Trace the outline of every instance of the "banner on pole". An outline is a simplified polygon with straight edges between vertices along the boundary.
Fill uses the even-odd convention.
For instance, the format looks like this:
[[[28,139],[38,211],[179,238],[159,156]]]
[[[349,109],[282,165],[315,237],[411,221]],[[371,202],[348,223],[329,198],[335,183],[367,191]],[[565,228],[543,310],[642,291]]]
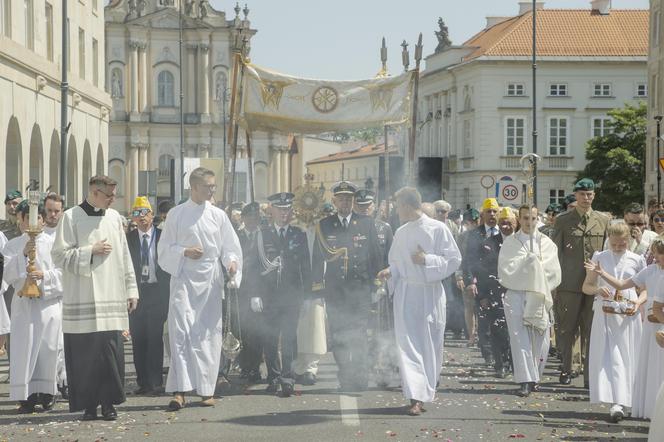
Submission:
[[[297,78],[273,72],[250,64],[245,66],[245,80],[243,96],[242,120],[249,130],[277,131],[285,133],[315,133],[352,130],[368,127],[406,123],[411,113],[412,73],[408,72],[398,76],[357,81],[329,81]]]

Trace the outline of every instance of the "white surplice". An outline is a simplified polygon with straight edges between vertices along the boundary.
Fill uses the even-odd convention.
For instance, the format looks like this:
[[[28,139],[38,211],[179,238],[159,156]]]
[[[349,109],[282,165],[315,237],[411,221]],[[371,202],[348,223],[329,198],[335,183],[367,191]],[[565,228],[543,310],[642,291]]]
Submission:
[[[550,344],[549,331],[551,323],[551,293],[561,282],[561,271],[556,246],[548,237],[537,231],[533,234],[532,249],[529,235],[519,231],[505,239],[500,251],[498,265],[498,273],[501,283],[507,290],[504,301],[504,309],[510,337],[510,346],[514,370],[514,379],[516,383],[539,383],[546,363]]]
[[[56,380],[58,345],[62,324],[62,312],[61,299],[63,294],[61,269],[55,267],[51,257],[51,251],[53,244],[53,236],[41,234],[36,239],[36,267],[44,273],[44,278],[38,284],[41,290],[42,296],[38,298],[29,298],[18,296],[27,276],[26,267],[26,259],[22,253],[29,238],[26,233],[9,241],[4,250],[5,260],[4,278],[15,290],[11,307],[11,326],[10,345],[13,350],[10,361],[10,400],[26,400],[31,393],[45,393],[54,395],[56,391]]]
[[[241,279],[242,252],[238,238],[225,212],[208,202],[199,204],[189,200],[169,212],[158,246],[158,260],[162,269],[171,274],[168,325],[171,359],[166,386],[166,392],[184,392],[195,390],[200,396],[210,396],[214,394],[220,361],[222,340],[222,304],[224,279],[221,263],[227,268],[233,260],[239,267],[235,279],[238,287]],[[184,249],[197,246],[203,249],[203,256],[196,260],[184,256]]]
[[[63,334],[61,330],[58,345],[57,368],[57,373],[56,378],[58,386],[66,386],[67,384],[66,368],[64,352],[64,345]],[[56,231],[56,227],[44,226],[43,230],[43,234],[51,236],[55,241]],[[62,298],[60,298],[60,303],[62,306]]]
[[[3,296],[7,286],[6,281],[5,283],[4,278],[0,283],[0,303],[0,336],[6,334],[10,333],[10,319]],[[3,232],[0,232],[0,251],[4,251],[3,250],[8,241],[6,237]]]
[[[593,306],[593,318],[589,348],[589,382],[591,403],[602,403],[617,404],[630,407],[632,403],[632,392],[636,369],[638,345],[642,335],[642,318],[640,312],[633,316],[606,313],[602,311],[603,297],[596,296]],[[632,278],[646,267],[645,257],[629,251],[618,255],[609,250],[596,252],[592,258],[593,262],[599,262],[605,271],[619,280]],[[639,297],[633,288],[621,291],[623,298],[634,301]],[[601,276],[598,281],[598,286],[610,288],[611,292],[616,292]]]
[[[646,320],[643,324],[643,330],[638,349],[638,361],[636,365],[636,371],[632,396],[632,417],[641,418],[652,418],[657,394],[660,388],[664,383],[664,350],[656,343],[655,332],[659,330],[664,330],[664,325],[651,323]],[[645,287],[649,297],[644,305],[646,313],[652,307],[654,298],[660,291],[664,290],[664,271],[655,262],[630,279],[639,287]]]
[[[458,269],[461,262],[461,255],[450,231],[445,224],[423,215],[419,219],[404,224],[396,232],[388,257],[391,276],[389,283],[394,292],[394,327],[400,358],[400,373],[402,381],[403,393],[406,398],[430,403],[434,398],[443,360],[443,349],[446,318],[446,296],[441,282]],[[412,255],[418,251],[419,245],[426,254],[425,265],[418,265],[412,262]]]

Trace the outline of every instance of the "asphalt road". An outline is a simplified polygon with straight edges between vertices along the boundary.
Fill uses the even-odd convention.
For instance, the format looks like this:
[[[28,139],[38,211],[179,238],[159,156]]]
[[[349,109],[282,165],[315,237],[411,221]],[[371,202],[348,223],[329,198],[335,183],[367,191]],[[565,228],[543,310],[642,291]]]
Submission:
[[[82,422],[80,413],[68,414],[66,403],[61,402],[51,411],[18,416],[15,403],[8,400],[8,383],[0,383],[0,441],[46,440],[81,441],[191,441],[196,440],[251,441],[407,441],[429,439],[448,441],[499,441],[516,439],[546,441],[593,441],[614,440],[635,441],[647,439],[648,422],[629,418],[618,424],[608,423],[608,406],[589,403],[587,392],[581,388],[581,379],[576,379],[570,388],[559,388],[554,370],[558,361],[550,361],[542,391],[526,399],[519,398],[513,394],[515,387],[510,378],[498,379],[481,363],[478,349],[467,349],[459,341],[449,341],[437,400],[426,407],[428,411],[421,416],[411,417],[404,414],[405,401],[398,388],[383,390],[375,388],[358,395],[340,395],[336,389],[335,367],[331,354],[323,359],[317,385],[309,387],[297,386],[297,394],[287,399],[264,392],[265,385],[244,386],[238,378],[232,378],[231,390],[220,394],[215,408],[196,407],[196,397],[191,397],[192,403],[178,413],[164,411],[169,398],[128,396],[127,402],[118,407],[119,419],[114,422]],[[127,393],[136,388],[129,348],[127,348]],[[8,375],[7,359],[0,360],[0,381]]]

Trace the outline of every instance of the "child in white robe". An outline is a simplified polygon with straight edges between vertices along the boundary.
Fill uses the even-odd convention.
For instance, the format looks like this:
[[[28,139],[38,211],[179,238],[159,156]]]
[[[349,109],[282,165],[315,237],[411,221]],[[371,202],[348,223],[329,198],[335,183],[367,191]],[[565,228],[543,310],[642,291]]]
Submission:
[[[62,309],[60,301],[63,293],[61,269],[55,267],[51,258],[51,251],[53,244],[53,237],[42,233],[36,237],[36,270],[26,273],[27,259],[25,255],[29,236],[24,234],[9,241],[4,250],[5,259],[4,278],[15,290],[11,308],[11,326],[10,343],[12,348],[22,350],[13,352],[10,362],[10,399],[20,401],[19,413],[33,413],[38,403],[45,410],[51,409],[55,402],[58,343],[62,325]],[[40,296],[36,298],[24,297],[20,295],[27,277],[36,282],[40,290]],[[17,208],[21,231],[25,232],[29,222],[29,206],[26,199]],[[43,227],[43,206],[39,205],[39,226]]]
[[[659,390],[656,401],[653,413],[653,417],[650,426],[648,442],[656,442],[661,441],[664,434],[664,382]],[[653,313],[660,323],[664,323],[664,291],[659,291],[653,298]],[[664,353],[664,331],[656,331],[655,337],[658,344],[663,349],[659,349],[660,353]]]
[[[643,324],[643,331],[638,350],[636,369],[632,394],[632,405],[631,416],[639,418],[650,418],[653,413],[656,397],[660,387],[664,382],[664,352],[660,351],[655,338],[655,332],[664,329],[664,325],[651,323],[646,320]],[[604,271],[600,263],[586,262],[586,269],[594,271],[613,287],[620,290],[624,290],[634,287],[645,288],[648,293],[655,294],[664,288],[663,282],[664,274],[664,240],[658,238],[651,244],[651,250],[656,262],[648,266],[636,275],[628,279],[618,280]],[[644,304],[646,312],[652,305],[652,296],[649,296]]]
[[[587,295],[595,297],[589,351],[589,385],[591,403],[611,403],[610,418],[614,423],[622,420],[626,414],[624,408],[632,406],[632,393],[636,369],[638,345],[642,335],[642,316],[637,308],[646,301],[647,296],[645,290],[639,295],[634,287],[617,292],[603,279],[598,277],[595,272],[588,271],[583,286],[583,292]],[[620,280],[633,278],[646,267],[645,258],[628,250],[630,238],[630,229],[624,222],[608,226],[608,240],[609,250],[595,253],[591,260],[595,263],[599,263],[605,271]],[[629,307],[633,305],[637,313],[631,316],[603,312],[603,306],[612,300],[616,303],[620,302]],[[625,304],[632,301],[636,304]]]

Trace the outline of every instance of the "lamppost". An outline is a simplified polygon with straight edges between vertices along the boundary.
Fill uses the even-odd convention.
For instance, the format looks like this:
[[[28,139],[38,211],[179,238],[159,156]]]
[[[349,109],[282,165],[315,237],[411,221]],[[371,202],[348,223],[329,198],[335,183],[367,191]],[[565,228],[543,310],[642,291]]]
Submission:
[[[661,200],[661,167],[659,159],[660,159],[661,125],[662,119],[664,118],[661,114],[654,117],[656,124],[656,136],[657,156],[655,160],[657,169],[657,202],[659,207]]]

